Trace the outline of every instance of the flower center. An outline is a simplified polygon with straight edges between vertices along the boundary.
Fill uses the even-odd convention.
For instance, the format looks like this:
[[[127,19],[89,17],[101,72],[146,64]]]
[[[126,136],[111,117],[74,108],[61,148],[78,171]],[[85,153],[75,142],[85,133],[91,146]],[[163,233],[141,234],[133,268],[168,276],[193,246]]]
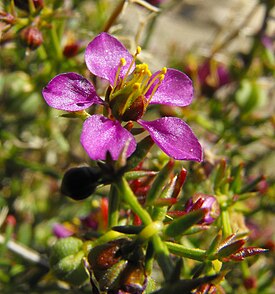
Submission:
[[[135,121],[142,117],[152,98],[163,80],[167,71],[166,67],[152,77],[152,74],[148,67],[148,65],[144,63],[136,65],[134,72],[130,77],[131,68],[134,66],[137,56],[141,50],[138,46],[136,52],[133,56],[133,59],[126,73],[122,79],[119,78],[122,69],[126,64],[126,60],[122,57],[116,73],[114,84],[110,93],[108,99],[113,116],[118,120],[127,121],[131,120]],[[146,97],[147,91],[151,91],[149,97]]]

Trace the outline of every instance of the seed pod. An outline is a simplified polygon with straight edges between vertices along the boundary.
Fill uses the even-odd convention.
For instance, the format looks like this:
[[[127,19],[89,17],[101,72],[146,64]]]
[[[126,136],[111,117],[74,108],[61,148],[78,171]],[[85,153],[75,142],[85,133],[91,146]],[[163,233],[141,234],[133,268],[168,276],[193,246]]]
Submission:
[[[147,284],[147,279],[145,274],[144,259],[144,255],[141,247],[129,239],[124,238],[109,242],[105,244],[94,247],[89,253],[88,257],[89,269],[91,277],[91,282],[95,292],[106,291],[109,293],[121,293],[118,291],[125,291],[128,293],[142,294]]]
[[[123,258],[122,247],[126,245],[131,243],[131,241],[127,239],[118,239],[105,244],[94,247],[88,254],[88,260],[90,268],[99,286],[101,291],[105,291],[109,289],[113,289],[118,287],[119,278],[120,274],[125,268],[128,262],[128,261]]]
[[[144,267],[142,263],[138,263],[136,264],[129,262],[126,267],[121,276],[120,284],[120,288],[128,293],[142,294],[145,289],[147,284],[147,280]]]
[[[122,120],[127,122],[128,121],[133,120],[131,121],[136,121],[142,117],[145,111],[145,102],[143,97],[141,96],[139,96],[130,106],[124,113],[122,116]]]

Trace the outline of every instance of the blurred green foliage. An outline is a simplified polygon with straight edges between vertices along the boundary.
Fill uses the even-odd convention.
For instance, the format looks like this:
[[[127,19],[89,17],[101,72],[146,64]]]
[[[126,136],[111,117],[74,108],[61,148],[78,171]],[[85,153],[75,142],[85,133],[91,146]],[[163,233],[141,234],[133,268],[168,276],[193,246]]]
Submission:
[[[41,90],[55,75],[64,72],[76,72],[91,79],[103,94],[102,82],[89,75],[84,62],[83,54],[87,44],[111,22],[110,31],[117,34],[126,45],[134,44],[138,34],[133,36],[124,19],[114,13],[119,1],[102,0],[62,1],[54,0],[44,1],[44,7],[27,12],[15,6],[15,1],[4,0],[0,5],[0,209],[0,293],[61,293],[69,291],[76,293],[92,292],[90,286],[86,285],[79,290],[57,280],[48,269],[47,264],[50,248],[57,239],[52,230],[54,223],[69,223],[81,237],[86,232],[79,231],[79,219],[99,210],[102,197],[108,195],[108,187],[100,187],[93,197],[81,202],[74,202],[61,195],[59,189],[61,177],[69,167],[87,164],[94,165],[83,150],[79,142],[81,121],[60,117],[62,113],[47,106],[42,97]],[[272,280],[274,245],[272,221],[274,222],[275,189],[273,168],[275,143],[274,138],[275,119],[274,114],[274,46],[262,38],[273,38],[269,34],[269,24],[274,13],[274,3],[270,1],[259,1],[258,5],[265,11],[261,26],[250,38],[250,47],[244,52],[227,52],[226,47],[238,36],[234,35],[218,49],[210,46],[208,57],[203,56],[198,48],[178,51],[172,43],[167,67],[173,67],[188,72],[194,81],[195,101],[187,108],[152,107],[148,112],[148,116],[172,114],[185,119],[192,127],[204,148],[204,163],[176,162],[174,175],[184,167],[187,171],[187,178],[176,206],[180,209],[188,199],[198,192],[216,196],[222,209],[221,216],[215,225],[198,234],[184,235],[179,242],[186,247],[206,250],[220,227],[225,237],[233,233],[249,233],[248,245],[271,249],[269,253],[248,259],[234,266],[224,265],[222,269],[228,275],[219,283],[226,293],[273,293]],[[154,26],[166,25],[155,21],[166,13],[177,13],[177,1],[166,0],[158,13],[129,0],[131,8],[148,14],[146,26],[141,31],[144,37],[145,53],[152,57],[149,44],[154,32]],[[181,275],[185,280],[201,272],[210,273],[214,264],[208,261],[202,263],[185,257]],[[20,34],[23,29],[30,26],[38,27],[43,37],[43,43],[34,51],[23,45]],[[153,148],[144,164],[147,170],[160,171],[168,157]],[[225,67],[229,78],[224,85],[220,85],[217,57],[219,53],[226,56]],[[206,62],[210,63],[210,72],[200,80],[199,67]],[[22,244],[29,254],[36,254],[39,258],[34,260],[23,254],[13,244]],[[99,232],[90,232],[94,238]],[[222,265],[216,260],[217,269]],[[126,17],[131,18],[131,9]],[[229,229],[224,225],[230,221]],[[157,36],[159,43],[162,36]]]

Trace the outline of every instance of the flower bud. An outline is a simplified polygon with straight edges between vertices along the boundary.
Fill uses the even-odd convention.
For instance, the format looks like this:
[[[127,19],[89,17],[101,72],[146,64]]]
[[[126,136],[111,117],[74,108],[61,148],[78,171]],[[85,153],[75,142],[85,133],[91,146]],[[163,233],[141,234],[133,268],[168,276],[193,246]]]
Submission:
[[[42,34],[38,28],[30,26],[31,27],[24,28],[20,33],[20,40],[22,41],[23,45],[31,49],[31,50],[35,50],[37,48],[41,45],[43,41],[43,37]]]
[[[66,238],[60,239],[53,245],[51,253],[50,258],[50,266],[53,273],[59,280],[65,281],[73,285],[78,286],[82,285],[86,281],[88,277],[86,270],[82,261],[84,256],[84,252],[82,251],[83,243],[81,240],[73,237]]]
[[[82,200],[90,196],[94,192],[96,188],[99,184],[98,181],[101,177],[101,170],[96,167],[78,167],[76,168],[72,168],[67,171],[66,172],[62,180],[61,189],[61,193],[75,200]]]
[[[246,289],[248,290],[255,289],[257,286],[257,281],[255,277],[248,277],[244,279],[243,283]]]
[[[220,212],[219,204],[214,196],[201,193],[196,193],[193,197],[193,198],[188,201],[186,205],[185,210],[187,212],[193,211],[199,209],[203,209],[207,210],[207,211],[204,217],[201,221],[200,223],[202,223],[208,225],[215,221],[215,219],[219,216]]]
[[[12,14],[2,11],[0,11],[0,21],[5,22],[7,24],[8,24],[12,25],[16,23],[16,19]]]
[[[66,58],[70,58],[75,56],[77,55],[79,51],[79,47],[80,47],[78,43],[76,42],[71,42],[73,43],[66,44],[63,49],[63,54]]]
[[[30,12],[29,0],[14,0],[14,3],[16,7],[25,11]],[[43,0],[32,0],[34,8],[37,10],[39,10],[43,8],[44,7],[44,3]]]

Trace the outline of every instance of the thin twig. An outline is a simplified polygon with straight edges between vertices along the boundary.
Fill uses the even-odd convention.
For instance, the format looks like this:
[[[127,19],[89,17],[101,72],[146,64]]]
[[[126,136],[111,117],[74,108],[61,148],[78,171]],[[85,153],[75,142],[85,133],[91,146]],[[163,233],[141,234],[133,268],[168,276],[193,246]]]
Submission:
[[[212,49],[211,56],[213,56],[224,47],[228,44],[230,43],[230,41],[237,37],[241,29],[246,26],[246,25],[252,18],[256,13],[258,9],[258,4],[256,4],[240,25],[225,38],[220,44],[214,45]]]
[[[38,264],[46,268],[49,268],[49,265],[47,260],[43,258],[40,254],[32,249],[29,248],[12,240],[9,240],[7,243],[7,248],[11,251],[25,259],[33,263]],[[5,237],[2,235],[0,235],[0,244],[4,244],[5,242]]]
[[[126,0],[122,0],[114,10],[104,27],[103,30],[103,32],[108,32],[109,30],[115,22],[118,17],[124,9],[125,5],[129,2]]]

